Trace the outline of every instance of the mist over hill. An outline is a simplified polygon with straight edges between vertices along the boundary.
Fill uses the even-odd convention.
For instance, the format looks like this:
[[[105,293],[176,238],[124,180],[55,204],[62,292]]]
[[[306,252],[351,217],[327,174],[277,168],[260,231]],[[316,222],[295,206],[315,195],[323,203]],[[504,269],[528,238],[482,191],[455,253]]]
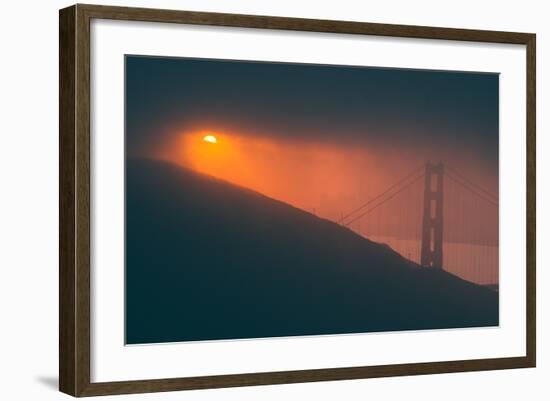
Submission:
[[[140,343],[388,331],[488,326],[498,325],[498,293],[439,270],[423,268],[404,258],[385,245],[372,242],[339,225],[253,191],[164,162],[142,159],[128,159],[126,166],[126,341],[131,344]]]

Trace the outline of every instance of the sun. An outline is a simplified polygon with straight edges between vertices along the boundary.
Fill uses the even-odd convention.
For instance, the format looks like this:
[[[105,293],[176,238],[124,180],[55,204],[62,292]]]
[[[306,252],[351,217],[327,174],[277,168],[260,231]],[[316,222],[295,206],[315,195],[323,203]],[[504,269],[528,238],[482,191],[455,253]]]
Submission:
[[[207,135],[203,137],[203,141],[211,143],[217,143],[217,138],[215,136],[211,135]]]

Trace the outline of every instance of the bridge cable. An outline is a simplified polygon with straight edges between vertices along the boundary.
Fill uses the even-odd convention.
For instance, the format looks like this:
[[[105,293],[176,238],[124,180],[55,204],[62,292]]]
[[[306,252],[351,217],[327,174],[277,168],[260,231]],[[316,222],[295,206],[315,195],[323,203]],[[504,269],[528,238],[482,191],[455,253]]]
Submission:
[[[350,221],[346,223],[342,225],[348,226],[352,224],[352,223],[368,214],[379,207],[380,206],[390,200],[417,181],[425,176],[422,173],[421,175],[419,175],[413,180],[405,186],[404,186],[384,200],[380,202],[374,206],[363,213],[355,217]]]
[[[369,200],[357,208],[353,210],[347,214],[342,216],[339,222],[341,224],[348,225],[344,221],[349,217],[361,210],[390,192],[394,189],[408,180],[424,167],[424,164],[418,168],[414,170],[405,177],[400,180],[375,197]]]
[[[446,170],[449,170],[455,175],[459,178],[466,182],[471,186],[484,193],[488,196],[496,201],[497,199],[498,201],[498,196],[485,189],[481,186],[475,183],[467,178],[453,167],[446,165]]]
[[[498,206],[498,201],[493,200],[482,194],[481,194],[476,190],[467,184],[462,181],[457,177],[452,174],[445,172],[445,175],[450,178],[457,183],[479,197],[480,198],[496,206]]]

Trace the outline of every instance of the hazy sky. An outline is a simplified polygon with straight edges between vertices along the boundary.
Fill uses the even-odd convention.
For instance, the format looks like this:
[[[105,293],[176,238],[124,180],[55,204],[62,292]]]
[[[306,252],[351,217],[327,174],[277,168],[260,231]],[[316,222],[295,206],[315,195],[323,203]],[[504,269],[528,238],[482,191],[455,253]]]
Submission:
[[[207,123],[215,129],[237,129],[243,134],[261,131],[263,135],[297,138],[326,138],[339,141],[360,140],[405,145],[409,144],[447,147],[454,146],[456,151],[472,151],[489,162],[498,161],[498,74],[462,73],[301,64],[250,62],[128,56],[126,60],[127,86],[127,116],[128,148],[132,150],[162,140],[161,136],[168,133],[158,128],[167,126],[192,127]]]
[[[498,194],[499,74],[450,72],[300,64],[231,61],[128,56],[126,60],[126,143],[129,156],[142,156],[166,160],[249,188],[335,222],[419,167],[417,183],[370,215],[357,220],[349,227],[364,236],[382,235],[414,238],[419,235],[423,196],[422,166],[426,161],[443,162],[447,169],[452,167],[493,194]],[[498,242],[498,208],[454,190],[449,181],[445,186],[445,239],[457,243],[469,240],[479,245]],[[418,246],[412,242],[411,249],[399,249],[406,257],[413,258]],[[471,254],[473,260],[480,260],[480,251],[460,249],[460,255]],[[218,144],[202,141],[208,134],[218,137]],[[478,248],[486,254],[488,248]],[[446,251],[447,259],[453,254]]]
[[[498,74],[449,72],[320,65],[126,56],[126,141],[128,154],[166,159],[256,190],[307,210],[315,209],[328,218],[334,218],[380,192],[410,171],[429,160],[451,165],[492,192],[498,194]],[[214,133],[223,139],[215,151],[200,141],[205,133]]]

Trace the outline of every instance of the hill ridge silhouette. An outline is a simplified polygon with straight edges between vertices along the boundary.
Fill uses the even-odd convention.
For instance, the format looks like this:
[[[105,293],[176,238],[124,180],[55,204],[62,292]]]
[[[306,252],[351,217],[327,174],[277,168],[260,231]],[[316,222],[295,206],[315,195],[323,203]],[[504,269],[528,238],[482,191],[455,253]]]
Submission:
[[[146,159],[127,159],[126,174],[126,330],[128,343],[140,343],[286,336],[489,326],[498,325],[498,293],[461,279],[443,271],[419,267],[385,245],[371,241],[346,228],[253,190],[165,162]]]

